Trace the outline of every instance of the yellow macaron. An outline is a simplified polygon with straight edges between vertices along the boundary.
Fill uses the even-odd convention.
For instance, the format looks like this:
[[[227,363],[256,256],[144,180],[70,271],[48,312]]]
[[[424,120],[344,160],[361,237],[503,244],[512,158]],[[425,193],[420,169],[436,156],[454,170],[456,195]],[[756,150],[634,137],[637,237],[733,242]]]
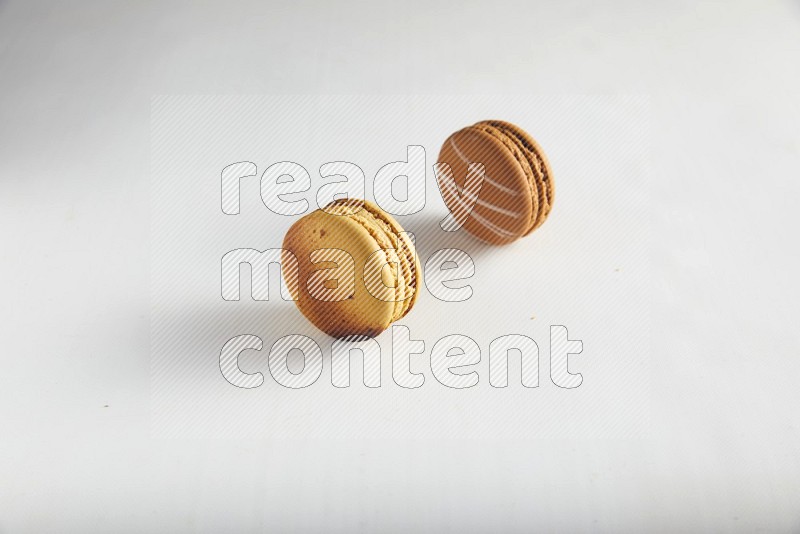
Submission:
[[[415,303],[419,292],[418,275],[421,271],[412,239],[391,216],[370,201],[341,199],[336,201],[301,218],[290,227],[283,241],[284,256],[283,267],[285,279],[293,279],[293,273],[287,271],[294,264],[285,257],[290,252],[297,260],[297,284],[289,284],[295,302],[304,316],[323,332],[335,337],[354,336],[376,336],[409,312]]]

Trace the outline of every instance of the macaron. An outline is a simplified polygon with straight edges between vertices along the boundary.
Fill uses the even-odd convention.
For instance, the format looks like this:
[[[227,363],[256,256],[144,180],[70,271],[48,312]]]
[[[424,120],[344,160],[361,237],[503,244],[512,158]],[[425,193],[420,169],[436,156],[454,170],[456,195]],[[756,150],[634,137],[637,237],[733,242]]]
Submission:
[[[544,223],[551,211],[554,198],[554,187],[551,168],[542,148],[531,136],[518,126],[500,120],[485,120],[460,130],[449,136],[440,150],[438,162],[448,164],[451,172],[437,172],[439,187],[447,207],[464,229],[481,240],[493,244],[506,244],[528,235]],[[484,167],[484,179],[477,199],[462,194],[470,163],[482,163]]]
[[[290,251],[297,259],[298,271],[297,284],[289,284],[292,296],[303,315],[320,330],[334,337],[357,336],[375,337],[393,323],[407,315],[416,302],[419,292],[418,275],[421,271],[412,239],[392,217],[371,201],[340,199],[299,219],[290,227],[283,241],[284,259],[282,266],[285,278],[291,280],[293,273],[287,271],[293,264],[285,258]]]

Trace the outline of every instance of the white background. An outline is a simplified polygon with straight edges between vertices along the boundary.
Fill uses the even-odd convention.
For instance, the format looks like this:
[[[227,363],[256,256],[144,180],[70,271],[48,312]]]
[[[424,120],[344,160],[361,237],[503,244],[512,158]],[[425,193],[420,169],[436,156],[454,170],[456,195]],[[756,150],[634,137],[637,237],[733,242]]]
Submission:
[[[649,421],[651,227],[649,197],[650,157],[649,106],[646,98],[623,96],[405,96],[198,97],[180,96],[154,98],[152,135],[151,332],[154,435],[160,437],[232,437],[346,439],[419,439],[433,445],[440,439],[491,439],[506,447],[516,440],[559,437],[640,437]],[[362,357],[352,357],[350,391],[337,391],[331,383],[331,338],[314,328],[291,302],[279,298],[276,265],[268,301],[254,302],[250,297],[250,267],[242,268],[240,301],[224,301],[220,294],[222,256],[235,249],[280,249],[287,228],[300,217],[275,214],[262,201],[258,182],[270,163],[291,159],[310,172],[310,191],[287,196],[316,208],[323,180],[318,170],[327,160],[355,162],[367,176],[364,190],[352,196],[374,199],[379,168],[398,159],[406,160],[408,145],[424,146],[428,162],[401,171],[423,179],[425,207],[419,212],[397,217],[405,230],[415,233],[422,288],[413,311],[397,324],[409,327],[411,337],[424,342],[425,354],[411,357],[410,370],[427,376],[417,392],[398,387],[392,375],[393,362],[410,368],[401,351],[393,351],[391,328],[375,338],[382,347],[382,388],[376,391],[363,386]],[[485,116],[501,116],[518,124],[531,125],[554,163],[558,207],[541,231],[502,248],[484,245],[464,232],[444,232],[439,225],[448,213],[431,172],[440,147],[451,131]],[[265,347],[242,355],[238,364],[247,373],[268,373],[269,348],[283,335],[309,335],[323,350],[325,373],[305,391],[285,390],[271,378],[259,390],[242,391],[221,377],[220,351],[227,341],[241,334],[259,335]],[[443,386],[433,375],[429,355],[437,342],[453,334],[466,335],[480,347],[480,362],[469,370],[479,374],[475,389],[456,391]],[[494,339],[511,334],[526,335],[539,345],[539,390],[522,388],[518,353],[509,359],[509,389],[491,388],[489,346]],[[437,263],[427,264],[435,251],[455,247],[472,257],[475,273],[457,286],[469,284],[473,296],[461,302],[446,302],[435,296]],[[587,377],[578,390],[566,391],[550,380],[550,325],[566,326],[572,338],[585,342],[585,352],[571,357],[570,369]],[[240,214],[227,216],[220,208],[221,169],[244,158],[252,160],[261,171],[240,181]],[[297,351],[288,360],[296,373],[304,364]],[[396,186],[400,199],[407,194],[405,183]],[[558,468],[546,474],[557,478]]]
[[[423,4],[340,6],[307,2],[279,8],[260,3],[231,5],[185,4],[123,6],[116,3],[55,4],[0,2],[0,218],[3,366],[0,376],[0,531],[232,531],[567,530],[630,531],[653,530],[796,531],[800,526],[800,434],[797,384],[800,351],[796,241],[800,131],[800,6],[796,2],[658,3]],[[649,183],[652,235],[649,430],[630,437],[552,436],[533,438],[399,437],[167,438],[150,435],[150,107],[152,94],[204,94],[649,94],[652,168]]]

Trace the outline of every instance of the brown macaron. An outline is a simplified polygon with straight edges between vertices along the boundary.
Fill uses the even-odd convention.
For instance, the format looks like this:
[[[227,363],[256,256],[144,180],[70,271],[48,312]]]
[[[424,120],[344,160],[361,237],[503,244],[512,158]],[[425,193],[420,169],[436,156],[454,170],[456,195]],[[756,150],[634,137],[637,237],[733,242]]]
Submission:
[[[544,223],[552,208],[554,196],[554,187],[551,169],[543,150],[533,138],[522,129],[512,124],[496,120],[486,120],[462,129],[451,135],[441,148],[438,160],[439,164],[447,163],[451,172],[436,172],[440,190],[449,210],[468,232],[482,240],[492,244],[506,244],[529,234]],[[459,190],[464,188],[470,163],[482,163],[484,167],[484,180],[474,205],[469,198],[463,198]]]
[[[288,284],[298,307],[305,317],[322,331],[335,337],[356,336],[376,336],[410,311],[419,295],[418,275],[421,271],[412,239],[391,216],[369,201],[341,199],[334,202],[301,218],[290,227],[284,239],[284,257],[282,264],[285,279],[298,281]],[[293,278],[287,251],[293,253],[298,263],[298,278]]]

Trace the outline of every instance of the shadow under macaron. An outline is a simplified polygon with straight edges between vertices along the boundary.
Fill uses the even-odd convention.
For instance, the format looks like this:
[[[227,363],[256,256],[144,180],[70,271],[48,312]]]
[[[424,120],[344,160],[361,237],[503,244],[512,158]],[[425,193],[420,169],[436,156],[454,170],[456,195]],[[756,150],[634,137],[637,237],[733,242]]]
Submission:
[[[443,249],[457,249],[463,251],[473,258],[484,256],[497,247],[482,241],[472,235],[462,228],[455,231],[445,231],[440,225],[446,214],[438,213],[422,212],[398,218],[405,231],[414,234],[415,247],[420,263],[424,266],[426,260],[437,251]]]

